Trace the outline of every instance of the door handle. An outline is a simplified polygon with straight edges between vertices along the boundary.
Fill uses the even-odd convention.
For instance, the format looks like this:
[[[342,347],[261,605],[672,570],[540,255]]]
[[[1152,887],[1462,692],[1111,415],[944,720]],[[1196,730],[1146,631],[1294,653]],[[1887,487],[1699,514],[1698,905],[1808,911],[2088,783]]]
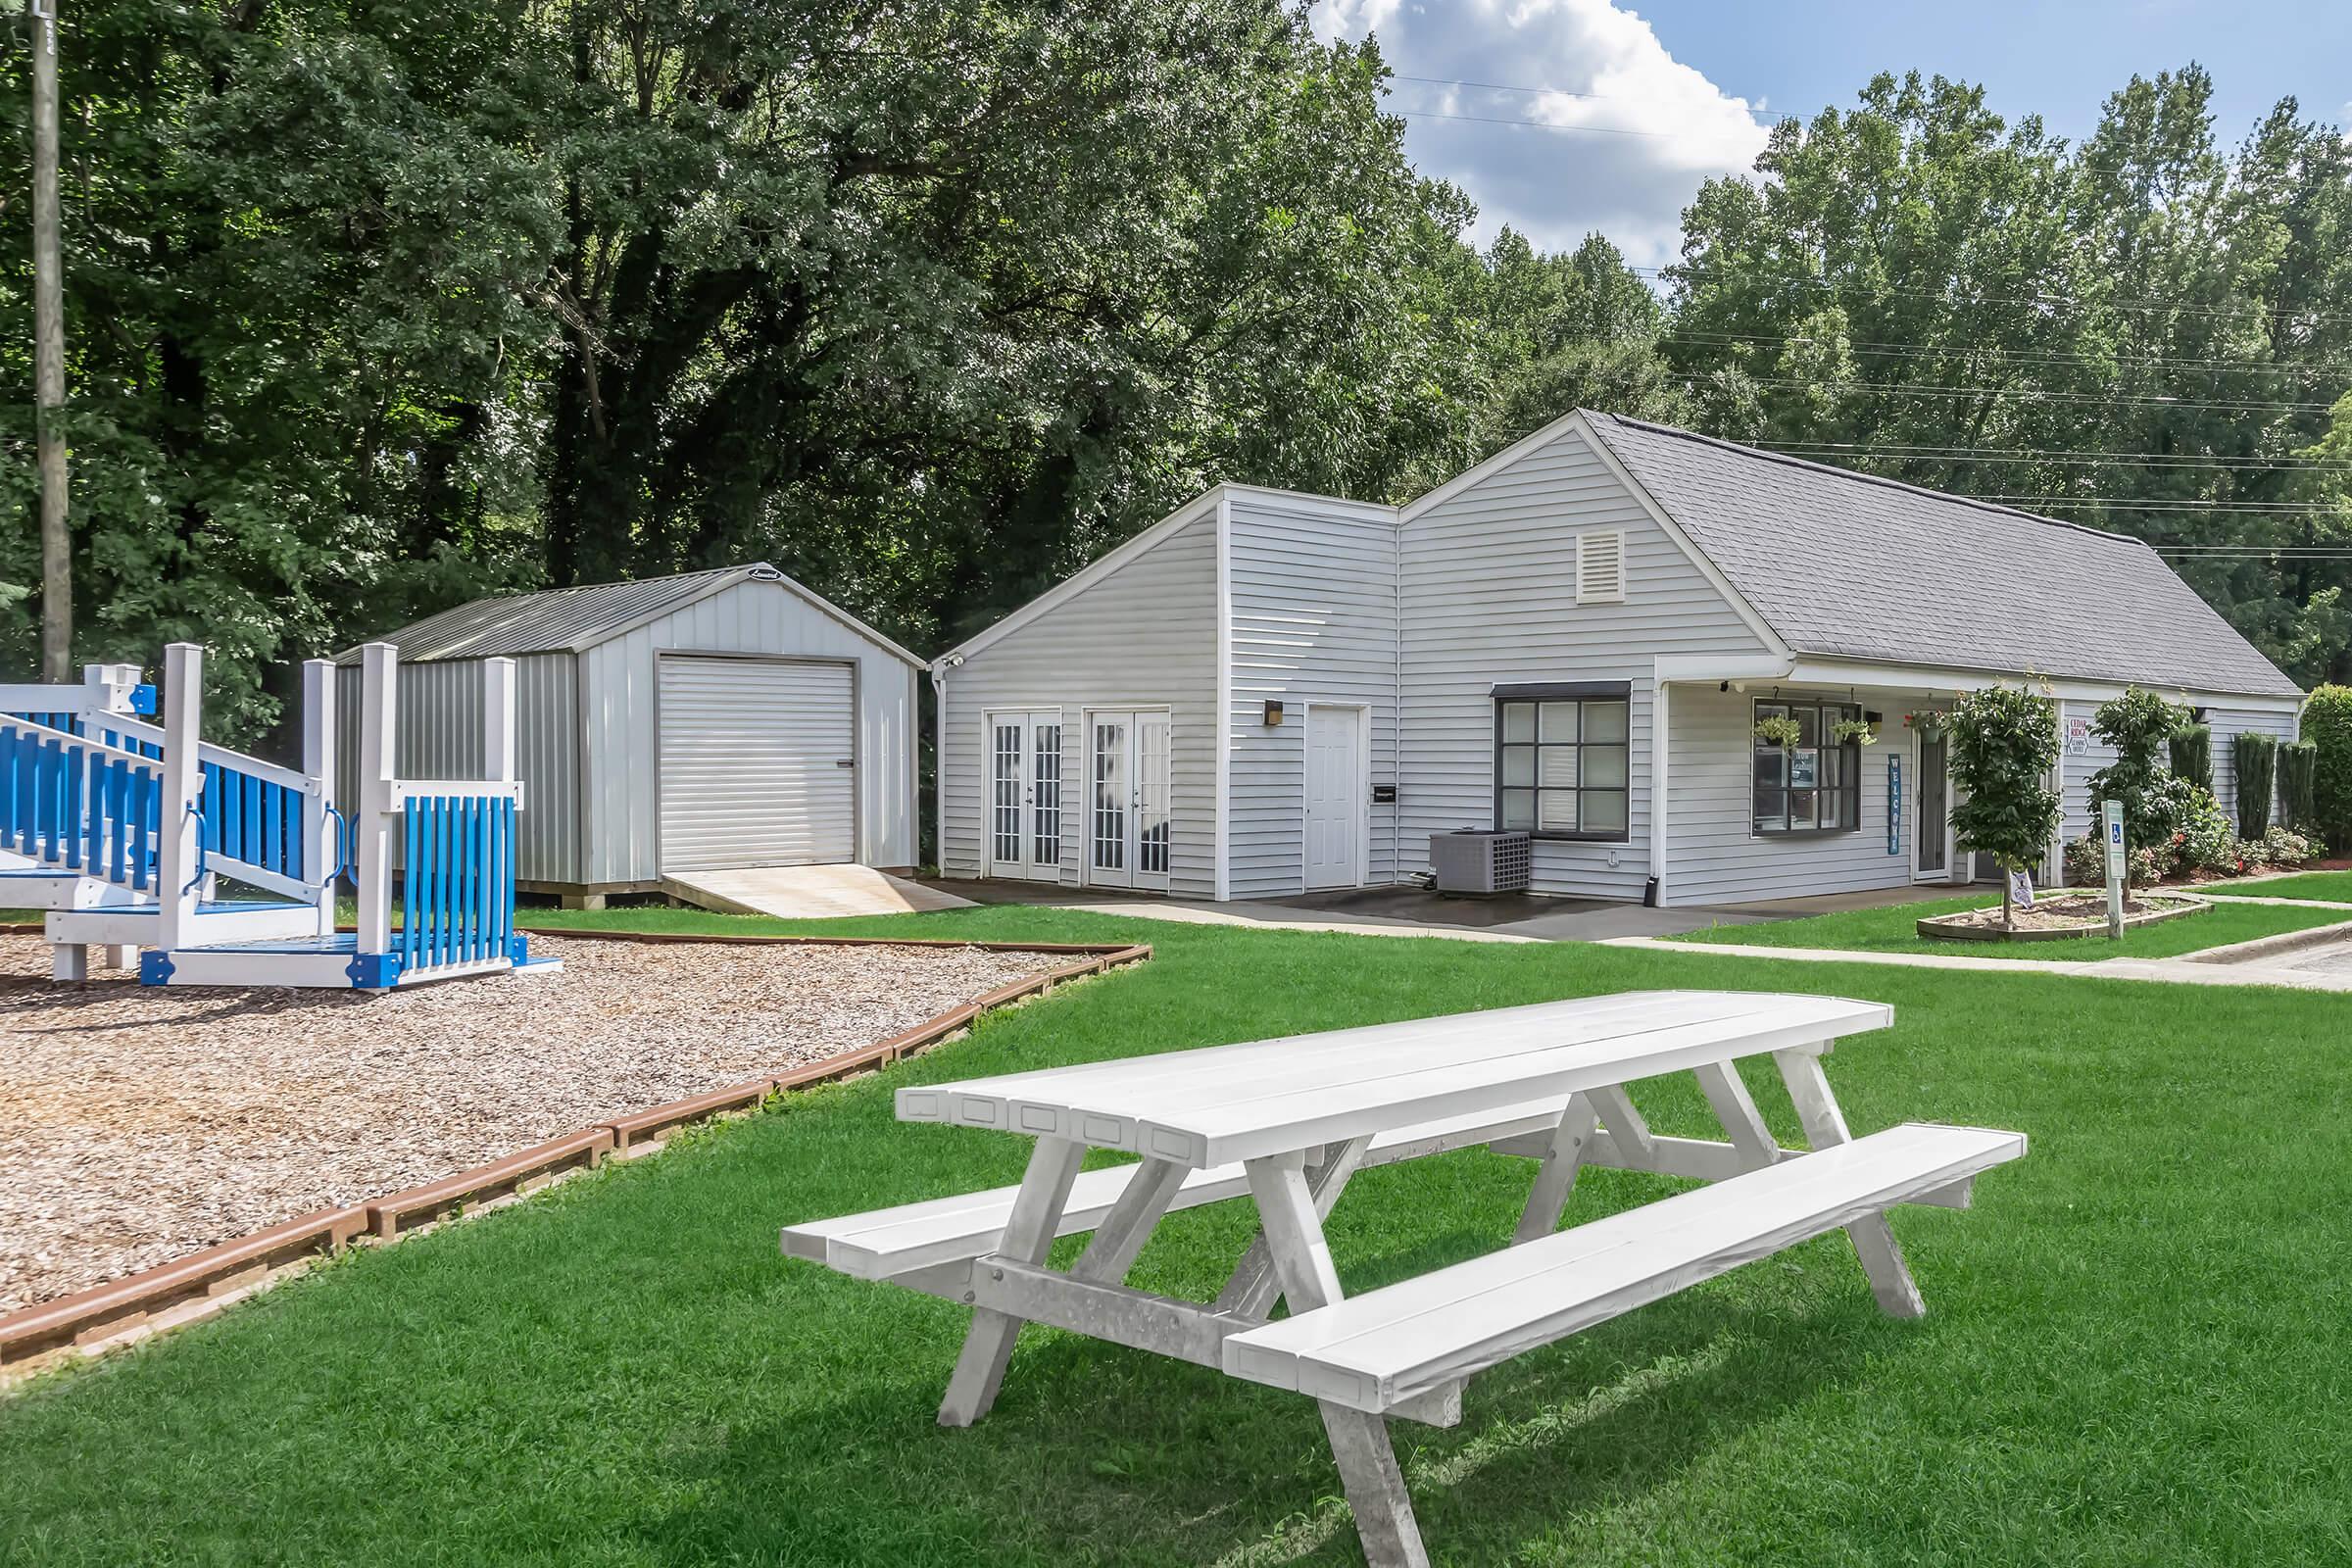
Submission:
[[[856,764],[854,759],[840,759],[835,761],[836,768],[849,769],[854,768]]]

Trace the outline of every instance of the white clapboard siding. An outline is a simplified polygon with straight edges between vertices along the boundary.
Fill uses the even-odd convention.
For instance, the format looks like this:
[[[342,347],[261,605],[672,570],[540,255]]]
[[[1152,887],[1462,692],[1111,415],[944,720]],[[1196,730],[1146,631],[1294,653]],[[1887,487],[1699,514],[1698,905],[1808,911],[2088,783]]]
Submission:
[[[940,850],[942,873],[953,878],[984,875],[989,790],[982,715],[993,710],[1060,710],[1064,824],[1059,881],[1079,886],[1087,836],[1080,830],[1090,775],[1084,710],[1166,707],[1170,711],[1170,894],[1180,897],[1214,896],[1217,523],[1213,506],[1147,549],[944,672]]]
[[[1232,602],[1229,824],[1230,895],[1245,898],[1299,893],[1304,885],[1305,736],[1308,703],[1361,706],[1368,720],[1369,776],[1362,805],[1370,848],[1363,880],[1376,884],[1393,881],[1394,806],[1369,803],[1369,784],[1393,780],[1395,770],[1396,539],[1392,508],[1232,486],[1228,502],[1230,594]],[[1280,724],[1264,724],[1268,699],[1285,704]]]
[[[1402,750],[1399,770],[1399,864],[1405,872],[1426,867],[1429,833],[1494,824],[1494,684],[1555,681],[1625,681],[1631,696],[1630,831],[1625,844],[1536,842],[1532,881],[1537,892],[1638,898],[1650,871],[1648,791],[1653,662],[1659,655],[1759,656],[1764,646],[1576,428],[1570,429],[1408,520],[1402,530]],[[1623,596],[1620,602],[1578,603],[1577,535],[1622,533]]]
[[[899,1117],[1062,1137],[1201,1166],[1290,1151],[1437,1117],[1470,1115],[1543,1098],[1564,1103],[1568,1094],[1774,1050],[1814,1048],[1891,1023],[1891,1008],[1874,1002],[1771,994],[1675,992],[1591,998],[901,1090],[896,1098]]]
[[[2014,1132],[1922,1124],[1906,1124],[1257,1328],[1225,1341],[1224,1367],[1233,1375],[1375,1413],[1728,1270],[2025,1154],[2026,1138]]]
[[[856,858],[856,717],[854,666],[835,662],[697,657],[672,654],[657,661],[661,869],[667,873],[727,868],[846,862]]]
[[[1670,695],[1670,807],[1667,824],[1668,873],[1663,882],[1664,903],[1683,906],[1900,887],[1912,882],[1913,806],[1906,805],[1902,833],[1888,853],[1886,782],[1890,758],[1901,757],[1907,793],[1916,801],[1912,736],[1902,726],[1903,699],[1863,692],[1856,695],[1866,710],[1882,712],[1881,741],[1860,750],[1859,830],[1831,834],[1756,835],[1751,824],[1754,757],[1752,702],[1770,692],[1720,692],[1714,683],[1675,686]]]

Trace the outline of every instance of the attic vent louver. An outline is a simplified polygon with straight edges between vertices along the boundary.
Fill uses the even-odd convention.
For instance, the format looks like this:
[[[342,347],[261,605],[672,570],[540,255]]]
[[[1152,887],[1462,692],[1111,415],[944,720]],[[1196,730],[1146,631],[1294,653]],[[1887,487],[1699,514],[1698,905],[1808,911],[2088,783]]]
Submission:
[[[1624,535],[1620,529],[1580,533],[1577,537],[1576,597],[1579,604],[1622,602],[1625,598]]]

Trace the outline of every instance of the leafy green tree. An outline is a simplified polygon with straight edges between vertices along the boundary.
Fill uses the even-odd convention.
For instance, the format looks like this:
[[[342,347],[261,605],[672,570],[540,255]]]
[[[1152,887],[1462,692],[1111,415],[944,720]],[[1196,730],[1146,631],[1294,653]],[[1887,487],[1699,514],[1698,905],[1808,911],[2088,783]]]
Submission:
[[[2059,754],[2056,706],[2049,697],[2022,687],[1997,686],[1963,695],[1953,706],[1950,721],[1950,769],[1953,782],[1966,796],[1951,811],[1958,844],[1969,852],[1991,855],[2006,873],[2028,868],[2041,858],[2061,825],[2062,797],[2047,781]],[[2006,876],[2003,881],[2003,927],[2014,929],[2013,894]]]
[[[2170,838],[2174,822],[2156,792],[2165,771],[2157,760],[2166,753],[2167,743],[2187,721],[2187,710],[2148,691],[2133,687],[2094,710],[2091,732],[2116,750],[2115,761],[2093,773],[2087,781],[2094,812],[2102,802],[2112,799],[2121,803],[2128,850],[2154,852]]]

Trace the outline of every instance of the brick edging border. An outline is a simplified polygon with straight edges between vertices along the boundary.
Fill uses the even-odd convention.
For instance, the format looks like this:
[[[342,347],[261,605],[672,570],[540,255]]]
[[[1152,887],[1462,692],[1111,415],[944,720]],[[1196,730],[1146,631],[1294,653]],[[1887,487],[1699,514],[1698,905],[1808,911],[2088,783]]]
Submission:
[[[782,1071],[612,1118],[434,1182],[348,1207],[306,1215],[87,1290],[0,1316],[0,1369],[10,1370],[64,1348],[105,1341],[148,1324],[186,1305],[197,1307],[260,1282],[275,1269],[332,1254],[357,1242],[388,1243],[467,1204],[530,1191],[574,1168],[593,1168],[610,1154],[642,1154],[681,1127],[755,1108],[772,1095],[878,1070],[939,1043],[985,1013],[1068,981],[1141,961],[1152,954],[1150,945],[1070,944],[763,935],[725,935],[517,927],[533,935],[660,944],[686,943],[959,948],[1070,956],[1071,961],[987,993],[876,1044],[848,1050]],[[43,926],[0,922],[0,934],[41,934]]]

